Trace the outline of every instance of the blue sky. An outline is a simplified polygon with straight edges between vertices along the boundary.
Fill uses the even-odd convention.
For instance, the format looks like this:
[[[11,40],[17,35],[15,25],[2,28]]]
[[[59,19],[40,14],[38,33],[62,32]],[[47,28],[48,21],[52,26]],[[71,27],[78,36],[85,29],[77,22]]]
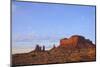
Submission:
[[[88,39],[92,40],[95,44],[95,6],[85,6],[73,5],[55,4],[38,3],[24,2],[13,2],[12,7],[12,31],[13,47],[30,47],[34,46],[33,47],[37,44],[44,45],[48,48],[51,48],[53,44],[59,44],[59,39],[66,37],[69,37],[73,35],[81,35]]]

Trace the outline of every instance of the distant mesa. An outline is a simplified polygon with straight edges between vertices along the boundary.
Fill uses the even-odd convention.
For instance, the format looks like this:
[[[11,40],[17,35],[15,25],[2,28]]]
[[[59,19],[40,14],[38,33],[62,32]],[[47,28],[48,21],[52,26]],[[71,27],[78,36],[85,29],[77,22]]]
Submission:
[[[74,35],[72,36],[69,38],[64,38],[60,40],[60,43],[58,47],[62,47],[73,48],[90,48],[91,46],[91,48],[96,46],[92,43],[93,42],[88,39],[84,39],[86,38],[80,35]],[[34,51],[45,51],[45,46],[42,46],[42,47],[37,44]],[[56,45],[54,43],[53,48],[50,49],[53,49],[58,48],[54,46]]]
[[[78,35],[74,35],[72,36],[68,39],[69,38],[64,38],[60,40],[60,46],[65,47],[77,47],[81,48],[86,47],[93,47],[95,45],[92,43],[93,42],[88,39],[85,39],[85,37]]]

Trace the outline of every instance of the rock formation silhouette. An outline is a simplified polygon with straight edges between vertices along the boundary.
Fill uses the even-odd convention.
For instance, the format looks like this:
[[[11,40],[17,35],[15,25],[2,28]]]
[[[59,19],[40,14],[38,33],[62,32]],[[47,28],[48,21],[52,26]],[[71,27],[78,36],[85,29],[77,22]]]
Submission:
[[[36,47],[34,51],[41,51],[41,47],[38,45],[36,45]]]
[[[45,46],[43,44],[43,47],[42,47],[37,44],[34,51],[37,52],[45,51]]]
[[[42,49],[41,46],[37,45],[36,44],[36,48],[32,51],[28,53],[16,54],[12,55],[12,64],[16,66],[26,65],[37,64],[45,64],[58,63],[77,62],[84,62],[95,61],[96,59],[96,45],[92,43],[93,42],[88,39],[85,39],[85,37],[78,35],[74,35],[69,38],[64,38],[60,40],[59,46],[57,46],[53,45],[53,46],[54,47],[49,50],[45,50],[45,46],[42,46]]]
[[[43,44],[43,51],[45,51],[45,46]]]

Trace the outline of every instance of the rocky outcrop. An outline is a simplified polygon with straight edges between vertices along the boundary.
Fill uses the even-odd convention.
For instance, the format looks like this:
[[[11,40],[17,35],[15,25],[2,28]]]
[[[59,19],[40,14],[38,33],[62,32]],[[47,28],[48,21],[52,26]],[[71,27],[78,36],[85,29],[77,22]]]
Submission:
[[[51,49],[47,51],[46,49],[45,51],[45,46],[44,46],[41,48],[38,44],[35,49],[35,50],[32,51],[28,53],[18,54],[16,54],[12,55],[12,64],[16,66],[26,65],[30,65],[34,64],[32,65],[36,64],[34,65],[39,64],[44,64],[59,63],[76,62],[80,62],[80,61],[84,62],[91,61],[95,61],[96,59],[96,45],[93,44],[92,41],[88,40],[90,39],[85,39],[83,36],[75,35],[73,36],[72,36],[69,38],[64,38],[60,40],[60,42],[59,46],[55,46],[55,44],[52,49],[51,47]]]
[[[83,48],[94,47],[96,46],[92,43],[93,42],[88,39],[85,39],[83,36],[75,35],[73,37],[72,35],[69,39],[67,38],[61,39],[60,42],[60,46],[64,47],[73,48]]]
[[[42,47],[38,45],[37,44],[34,51],[38,52],[45,51],[45,46]]]

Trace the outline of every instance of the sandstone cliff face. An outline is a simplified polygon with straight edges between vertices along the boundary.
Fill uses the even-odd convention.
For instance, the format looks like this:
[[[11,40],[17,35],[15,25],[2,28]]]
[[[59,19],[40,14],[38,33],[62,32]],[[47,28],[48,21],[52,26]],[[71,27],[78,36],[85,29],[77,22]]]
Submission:
[[[65,47],[70,46],[76,46],[78,42],[80,37],[78,36],[73,36],[68,39],[66,38],[60,40],[60,45]]]
[[[60,45],[56,47],[55,48],[55,44],[54,47],[47,51],[46,51],[44,46],[43,45],[43,50],[41,50],[39,45],[35,47],[37,48],[36,49],[28,53],[20,54],[16,54],[12,56],[12,64],[16,66],[16,65],[20,66],[21,65],[29,65],[34,64],[32,65],[37,64],[45,64],[58,63],[73,62],[77,62],[84,61],[82,62],[91,61],[95,61],[96,59],[96,47],[89,39],[85,39],[83,36],[76,35],[72,36],[69,38],[65,38],[60,40]]]
[[[74,48],[72,47],[77,48],[83,48],[92,47],[96,46],[92,43],[93,42],[88,39],[86,39],[82,36],[76,35],[73,36],[72,35],[69,39],[65,38],[60,40],[60,46],[65,47],[69,47]]]

